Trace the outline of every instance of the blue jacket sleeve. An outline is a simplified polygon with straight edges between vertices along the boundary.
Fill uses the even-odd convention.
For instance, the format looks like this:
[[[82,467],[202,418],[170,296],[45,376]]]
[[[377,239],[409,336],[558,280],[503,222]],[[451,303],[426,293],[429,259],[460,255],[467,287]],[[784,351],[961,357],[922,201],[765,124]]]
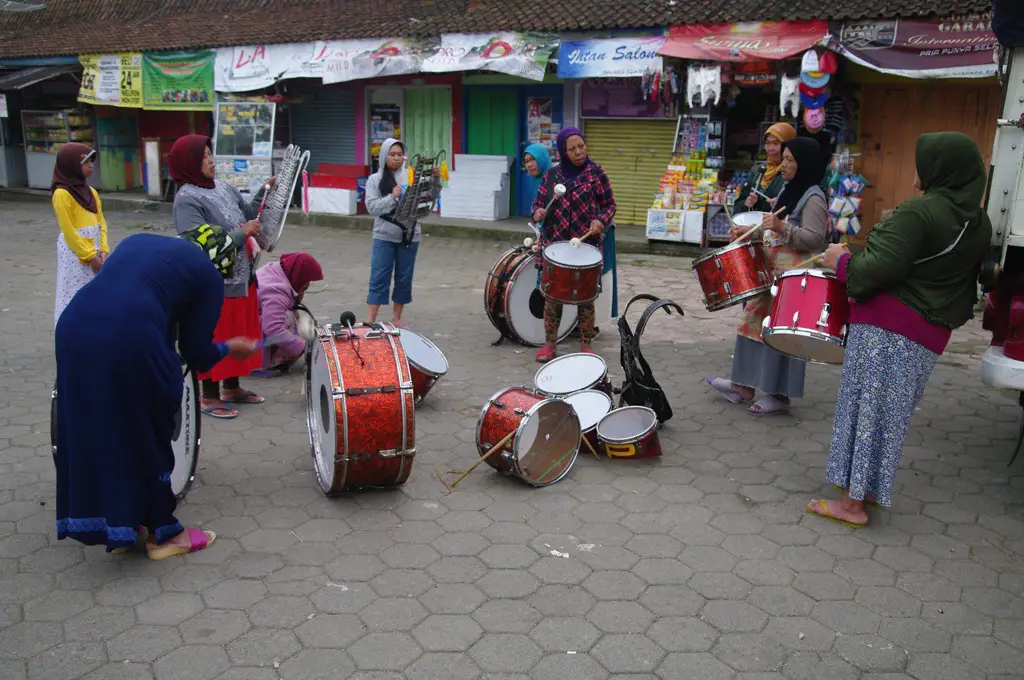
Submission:
[[[224,281],[215,268],[207,265],[202,273],[193,278],[195,289],[192,301],[179,326],[179,347],[186,362],[192,370],[199,372],[207,372],[226,355],[226,346],[221,343],[213,343],[213,336],[219,320],[224,296]]]

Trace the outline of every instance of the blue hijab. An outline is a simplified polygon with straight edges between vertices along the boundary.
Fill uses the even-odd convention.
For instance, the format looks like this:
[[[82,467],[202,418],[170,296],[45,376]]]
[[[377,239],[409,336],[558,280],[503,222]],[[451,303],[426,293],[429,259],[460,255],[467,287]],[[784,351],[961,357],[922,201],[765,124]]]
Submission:
[[[551,165],[551,158],[547,148],[539,144],[531,144],[525,148],[524,155],[529,154],[535,159],[540,174],[536,178],[528,174],[526,180],[527,196],[535,197],[544,178]]]

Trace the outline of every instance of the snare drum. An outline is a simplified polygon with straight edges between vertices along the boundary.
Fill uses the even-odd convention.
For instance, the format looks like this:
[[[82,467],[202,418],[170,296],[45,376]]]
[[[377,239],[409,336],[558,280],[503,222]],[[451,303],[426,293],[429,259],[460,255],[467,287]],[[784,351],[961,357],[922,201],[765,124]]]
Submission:
[[[579,419],[582,435],[587,438],[594,450],[599,450],[599,444],[596,434],[596,428],[601,419],[613,409],[613,399],[603,391],[593,390],[585,390],[566,396],[563,400],[571,405],[576,412]]]
[[[575,463],[581,442],[580,422],[573,407],[564,401],[545,398],[523,387],[505,388],[494,394],[483,408],[477,426],[476,441],[479,455],[483,455],[514,430],[516,434],[507,442],[503,449],[487,458],[486,462],[501,473],[517,477],[533,487],[549,486],[563,479]]]
[[[610,412],[601,419],[596,429],[598,439],[608,456],[619,458],[643,458],[660,457],[662,453],[657,431],[658,424],[655,412],[650,408],[639,406],[627,406]]]
[[[518,247],[506,251],[494,264],[488,274],[485,286],[485,310],[490,321],[503,337],[527,346],[539,346],[545,343],[545,335],[543,321],[543,297],[537,289],[536,257],[529,249]],[[564,308],[558,332],[559,342],[567,337],[576,325],[578,312],[575,307]],[[540,303],[531,305],[531,298],[536,292]]]
[[[186,369],[183,378],[182,401],[174,419],[174,429],[171,440],[174,463],[170,481],[172,491],[176,499],[181,500],[186,496],[194,481],[196,472],[201,444],[199,382],[195,374]],[[58,454],[57,439],[58,418],[57,403],[57,392],[55,386],[51,398],[51,421],[50,428],[52,453],[55,463]]]
[[[563,398],[576,392],[593,389],[602,391],[611,396],[613,393],[611,384],[608,379],[607,364],[600,355],[585,353],[574,353],[558,357],[545,364],[535,373],[535,387],[539,393],[550,397]]]
[[[390,324],[382,323],[375,329],[359,323],[351,330],[338,324],[318,327],[306,374],[307,420],[316,477],[322,491],[328,496],[365,487],[395,487],[404,484],[410,474],[415,454],[415,423],[412,378],[399,330]]]
[[[599,249],[583,242],[576,248],[568,242],[557,242],[546,246],[543,251],[544,260],[541,278],[541,291],[546,298],[555,302],[574,305],[590,302],[596,299],[600,293],[600,283],[603,270],[603,256]]]
[[[433,343],[423,336],[403,327],[400,331],[401,340],[407,356],[412,377],[414,400],[415,406],[419,405],[436,382],[448,372],[449,365],[445,356]]]
[[[784,355],[819,364],[838,365],[843,363],[849,313],[849,304],[845,285],[830,271],[810,269],[789,270],[779,276],[772,289],[773,301],[770,314],[763,320],[762,337],[766,345]]]
[[[703,291],[702,300],[708,311],[717,311],[737,304],[768,291],[771,284],[771,275],[765,259],[763,243],[745,241],[725,246],[695,260],[692,265],[693,272]]]

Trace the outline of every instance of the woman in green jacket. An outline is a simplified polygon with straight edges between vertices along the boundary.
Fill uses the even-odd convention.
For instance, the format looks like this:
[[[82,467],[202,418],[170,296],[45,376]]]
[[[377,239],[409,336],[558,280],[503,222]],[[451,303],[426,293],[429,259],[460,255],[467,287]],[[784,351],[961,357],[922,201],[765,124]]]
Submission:
[[[852,301],[846,347],[827,471],[829,481],[847,493],[840,501],[811,500],[806,511],[859,528],[869,523],[865,504],[891,505],[894,479],[909,425],[936,362],[948,344],[952,331],[970,321],[977,298],[977,280],[980,264],[990,244],[992,225],[980,205],[986,188],[986,169],[976,143],[965,134],[948,132],[922,135],[917,141],[915,186],[924,193],[901,204],[888,220],[871,230],[864,251],[852,256],[844,245],[832,244],[825,253],[824,264],[836,270]]]
[[[764,196],[774,199],[782,192],[785,182],[780,172],[782,163],[783,145],[797,137],[797,132],[790,124],[780,122],[771,126],[765,133],[764,146],[767,159],[764,165],[758,163],[753,166],[750,179],[743,187],[735,202],[733,209],[735,214],[750,211],[771,212],[773,204]]]

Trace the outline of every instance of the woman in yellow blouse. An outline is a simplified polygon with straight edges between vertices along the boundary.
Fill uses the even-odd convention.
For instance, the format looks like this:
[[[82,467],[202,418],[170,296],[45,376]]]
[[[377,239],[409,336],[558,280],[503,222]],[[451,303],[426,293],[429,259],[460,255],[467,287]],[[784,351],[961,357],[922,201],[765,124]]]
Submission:
[[[57,241],[57,275],[54,320],[55,326],[64,309],[80,288],[93,278],[100,269],[110,251],[107,239],[107,227],[102,212],[102,206],[97,192],[87,184],[87,178],[92,174],[96,151],[87,146],[76,142],[63,145],[57,155],[51,187],[52,203],[61,232]]]

